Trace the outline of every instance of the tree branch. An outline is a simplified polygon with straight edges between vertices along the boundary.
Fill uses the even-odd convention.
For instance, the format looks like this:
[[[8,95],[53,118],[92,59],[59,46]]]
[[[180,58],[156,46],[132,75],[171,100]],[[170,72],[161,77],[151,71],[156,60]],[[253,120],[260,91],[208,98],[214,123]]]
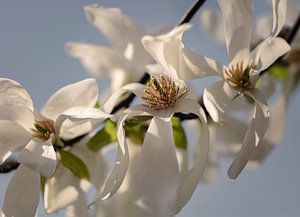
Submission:
[[[197,0],[194,4],[182,18],[179,24],[178,25],[178,26],[183,24],[186,23],[190,22],[190,21],[194,16],[200,8],[204,3],[207,0]]]
[[[300,27],[300,11],[297,18],[297,19],[292,28],[287,35],[286,40],[289,44],[291,44],[295,38]]]

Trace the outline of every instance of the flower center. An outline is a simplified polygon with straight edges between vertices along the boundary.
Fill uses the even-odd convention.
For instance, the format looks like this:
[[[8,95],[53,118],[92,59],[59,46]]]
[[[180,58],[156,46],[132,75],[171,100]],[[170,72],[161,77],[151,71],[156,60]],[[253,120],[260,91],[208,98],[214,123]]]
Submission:
[[[183,92],[180,94],[179,87],[170,77],[162,76],[159,79],[152,76],[150,81],[147,85],[147,89],[145,89],[142,98],[147,102],[147,106],[152,109],[155,110],[159,110],[167,108],[174,105],[177,101],[179,99],[187,92],[187,91],[186,87]]]
[[[254,67],[255,66],[251,64],[249,65],[245,68],[243,66],[243,62],[240,62],[228,69],[226,69],[224,70],[224,74],[225,78],[231,86],[241,92],[247,90],[254,88],[254,86],[251,82],[250,77],[250,73],[251,71]]]
[[[50,137],[51,133],[54,133],[53,121],[49,120],[35,120],[35,121],[34,125],[36,129],[31,129],[32,136],[35,137],[36,137],[42,140],[48,140]]]

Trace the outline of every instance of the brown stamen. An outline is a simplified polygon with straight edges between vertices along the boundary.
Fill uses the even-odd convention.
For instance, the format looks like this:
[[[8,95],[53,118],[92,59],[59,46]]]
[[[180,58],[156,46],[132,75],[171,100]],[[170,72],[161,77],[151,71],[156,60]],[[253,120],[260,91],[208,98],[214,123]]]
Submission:
[[[224,72],[224,76],[228,82],[231,86],[239,91],[244,92],[242,91],[248,90],[254,88],[254,86],[251,82],[250,77],[251,70],[254,69],[254,65],[251,64],[249,65],[245,68],[243,66],[243,62],[240,62],[228,69],[225,69]]]
[[[55,132],[53,124],[53,121],[49,120],[35,120],[35,121],[34,125],[36,129],[31,129],[32,136],[40,139],[45,141],[49,139],[51,134]]]
[[[149,86],[144,91],[144,93],[142,97],[148,104],[147,106],[154,110],[160,110],[174,105],[177,101],[179,99],[187,92],[187,89],[184,90],[182,94],[179,94],[179,86],[177,86],[173,80],[170,77],[162,76],[158,79],[154,77],[152,77],[150,81],[147,86]]]

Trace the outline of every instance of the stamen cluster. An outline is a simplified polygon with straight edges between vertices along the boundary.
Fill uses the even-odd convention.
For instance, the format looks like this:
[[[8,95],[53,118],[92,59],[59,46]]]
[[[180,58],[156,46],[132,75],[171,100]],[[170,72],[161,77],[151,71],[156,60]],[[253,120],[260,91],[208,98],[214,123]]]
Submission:
[[[36,129],[31,129],[32,136],[35,137],[36,137],[42,140],[46,140],[45,141],[49,139],[51,134],[55,132],[53,125],[53,121],[49,120],[35,120],[35,121],[34,125]]]
[[[152,76],[150,81],[149,81],[147,85],[148,87],[144,91],[142,98],[148,103],[147,106],[154,110],[159,110],[167,108],[174,105],[177,101],[179,99],[185,94],[186,90],[186,88],[183,93],[179,95],[179,87],[171,78],[166,76],[162,76],[158,79]]]
[[[234,88],[242,92],[254,88],[254,86],[251,82],[250,78],[250,74],[251,70],[255,67],[252,64],[248,65],[245,69],[243,66],[243,62],[240,62],[228,69],[225,69],[224,71],[224,75],[229,84]]]

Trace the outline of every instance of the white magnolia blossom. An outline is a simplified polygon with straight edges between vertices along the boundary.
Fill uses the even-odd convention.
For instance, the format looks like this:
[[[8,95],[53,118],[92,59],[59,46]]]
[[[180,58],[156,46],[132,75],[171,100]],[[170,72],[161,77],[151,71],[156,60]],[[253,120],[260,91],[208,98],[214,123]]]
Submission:
[[[240,173],[247,163],[254,149],[258,144],[260,139],[262,139],[268,126],[269,114],[267,103],[264,96],[256,87],[256,81],[260,72],[268,67],[279,57],[289,51],[290,47],[282,38],[277,37],[285,21],[286,0],[278,1],[274,1],[273,7],[274,14],[272,34],[260,43],[254,50],[250,52],[250,47],[252,28],[252,1],[244,0],[229,0],[231,1],[218,0],[223,15],[225,30],[225,37],[229,58],[229,62],[228,66],[224,66],[216,61],[207,57],[197,54],[185,48],[184,47],[182,56],[188,66],[194,69],[188,73],[183,74],[181,78],[192,79],[210,75],[218,75],[221,79],[205,89],[203,97],[204,104],[214,122],[222,122],[223,117],[233,103],[237,96],[242,95],[252,99],[255,103],[255,108],[253,117],[245,135],[242,147],[228,170],[228,174],[230,178],[236,178]]]
[[[67,120],[74,122],[92,119],[102,120],[111,116],[92,107],[98,102],[98,88],[95,79],[88,79],[66,86],[55,93],[48,101],[41,114],[37,112],[30,96],[26,90],[18,83],[12,79],[0,78],[0,126],[1,130],[0,143],[0,150],[1,162],[9,157],[14,150],[21,150],[20,154],[17,159],[21,164],[12,178],[7,188],[3,205],[2,212],[5,217],[9,217],[34,216],[38,205],[40,188],[40,176],[51,177],[56,169],[57,163],[57,157],[53,145],[62,145],[60,138],[60,133],[63,132],[63,123]]]
[[[103,106],[106,112],[110,112],[120,96],[125,92],[130,91],[134,93],[139,99],[145,100],[146,105],[142,104],[133,106],[123,112],[119,118],[117,127],[118,147],[117,161],[101,195],[102,199],[106,199],[113,195],[119,188],[125,177],[130,159],[123,125],[124,121],[130,117],[143,116],[149,116],[151,120],[142,146],[134,176],[132,178],[132,199],[137,209],[138,215],[143,214],[143,216],[162,217],[172,216],[179,211],[188,202],[200,179],[205,167],[207,157],[209,138],[209,133],[206,124],[206,117],[201,107],[197,102],[185,97],[187,91],[187,87],[184,80],[179,79],[178,74],[183,73],[178,60],[180,52],[177,46],[181,41],[182,33],[191,27],[187,24],[175,28],[169,33],[155,37],[149,36],[145,36],[142,40],[143,44],[160,66],[163,69],[152,75],[151,81],[146,85],[134,83],[126,85],[114,92],[108,100]],[[201,120],[202,126],[202,138],[201,142],[194,150],[199,157],[193,161],[193,165],[187,170],[179,170],[179,164],[175,152],[175,147],[173,138],[171,118],[176,112],[193,113]],[[166,65],[166,60],[172,60],[172,64]]]
[[[100,77],[108,76],[112,83],[111,86],[114,91],[126,83],[138,81],[145,72],[145,66],[152,63],[153,61],[152,57],[146,52],[141,42],[141,38],[146,35],[146,31],[136,22],[130,17],[117,8],[108,8],[91,5],[85,7],[86,16],[89,20],[109,41],[113,45],[111,47],[100,45],[89,44],[70,42],[66,45],[66,49],[71,56],[78,58],[85,67],[93,76]]]
[[[88,217],[88,212],[87,208],[88,202],[87,194],[93,190],[100,190],[103,184],[108,172],[108,166],[106,161],[102,150],[94,152],[89,149],[87,145],[88,141],[92,138],[92,134],[89,134],[73,146],[71,152],[81,159],[86,165],[88,169],[90,175],[89,180],[81,179],[77,177],[66,168],[62,165],[58,165],[57,169],[53,176],[47,180],[45,184],[44,201],[44,207],[48,213],[52,213],[60,209],[66,208],[66,217]]]

